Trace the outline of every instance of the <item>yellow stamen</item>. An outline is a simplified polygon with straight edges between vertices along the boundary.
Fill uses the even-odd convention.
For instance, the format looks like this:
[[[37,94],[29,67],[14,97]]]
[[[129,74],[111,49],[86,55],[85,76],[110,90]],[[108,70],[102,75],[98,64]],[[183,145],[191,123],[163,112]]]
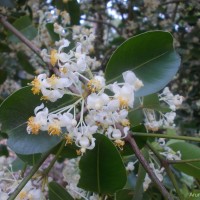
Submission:
[[[40,93],[40,88],[41,84],[39,80],[38,80],[36,76],[33,81],[31,83],[32,87],[33,86],[31,90],[35,96],[35,94],[38,94]]]
[[[54,123],[54,124],[48,126],[48,133],[51,135],[58,135],[59,136],[61,132],[61,129],[58,123]]]
[[[48,101],[49,99],[49,97],[47,96],[43,96],[39,99],[42,100]]]
[[[65,135],[66,143],[65,145],[70,144],[74,143],[73,142],[73,140],[71,136],[67,135],[66,137]]]
[[[92,79],[88,82],[87,86],[91,93],[92,92],[93,93],[99,91],[101,88],[101,84],[99,80]]]
[[[23,191],[21,191],[18,196],[20,200],[26,199],[27,195],[27,192]]]
[[[121,108],[128,108],[128,100],[120,96],[119,98],[118,96],[118,98],[120,105]]]
[[[66,67],[64,67],[60,69],[60,72],[64,74],[67,74],[68,70]]]
[[[57,62],[58,58],[57,50],[53,49],[52,49],[50,53],[50,62],[52,66],[55,66],[56,62]]]
[[[127,119],[123,119],[121,122],[122,126],[127,127],[127,126],[130,127],[130,121]]]
[[[81,150],[76,150],[76,152],[78,156],[82,155],[82,154]]]
[[[115,145],[121,149],[119,150],[123,150],[123,146],[125,145],[125,142],[119,139],[118,139],[114,141]]]
[[[57,81],[57,80],[60,78],[55,76],[57,75],[53,74],[49,79],[48,77],[48,81],[51,85],[51,86],[55,85]]]
[[[35,123],[34,118],[33,116],[29,118],[27,124],[28,122],[28,127],[30,127],[32,134],[33,134],[37,135],[39,132],[41,126],[39,125],[41,124]]]

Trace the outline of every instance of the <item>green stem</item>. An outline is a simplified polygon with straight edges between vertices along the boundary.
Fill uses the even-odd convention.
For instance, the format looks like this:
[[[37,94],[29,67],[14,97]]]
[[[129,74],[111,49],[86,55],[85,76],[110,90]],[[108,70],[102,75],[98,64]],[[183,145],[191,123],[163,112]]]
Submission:
[[[43,173],[45,177],[46,176],[47,176],[50,171],[54,165],[58,158],[65,145],[65,141],[63,141],[60,147],[55,156],[49,165],[44,171]]]
[[[200,138],[193,137],[183,136],[169,135],[163,134],[151,133],[147,133],[133,132],[134,133],[130,133],[134,136],[152,137],[165,138],[173,139],[184,140],[188,140],[198,142],[200,142]]]
[[[21,172],[21,176],[23,179],[24,175],[24,174],[27,168],[28,165],[29,164],[25,163]]]
[[[172,183],[173,184],[178,196],[180,200],[183,199],[182,195],[179,189],[179,187],[176,180],[174,175],[171,170],[168,162],[165,160],[163,158],[159,153],[160,152],[157,152],[151,144],[150,142],[147,142],[147,145],[152,152],[153,152],[160,162],[161,164],[165,169]]]
[[[200,162],[200,159],[198,158],[194,159],[190,159],[184,160],[166,160],[167,163],[172,164],[176,164],[187,163],[196,162]]]
[[[23,179],[15,190],[10,196],[8,199],[9,200],[14,200],[17,196],[27,183],[38,170],[43,163],[50,154],[51,152],[51,150],[46,153],[44,154],[43,155],[40,159],[33,167],[27,176]]]

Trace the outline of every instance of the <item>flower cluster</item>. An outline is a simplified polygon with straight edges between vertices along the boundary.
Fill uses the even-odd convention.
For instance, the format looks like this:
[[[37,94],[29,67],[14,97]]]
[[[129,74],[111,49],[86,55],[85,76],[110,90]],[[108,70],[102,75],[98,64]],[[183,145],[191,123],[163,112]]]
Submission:
[[[164,113],[160,111],[157,114],[154,110],[150,109],[144,109],[145,121],[145,125],[147,129],[152,131],[156,131],[160,128],[159,127],[169,128],[167,127],[173,127],[175,126],[174,121],[176,114],[175,112],[178,107],[183,103],[181,102],[185,99],[183,97],[177,94],[178,95],[173,95],[167,86],[160,95],[159,93],[159,101],[167,103],[167,104],[171,110],[170,112],[166,112]]]
[[[56,135],[65,138],[67,143],[71,144],[73,141],[80,149],[80,154],[84,153],[86,149],[93,149],[95,145],[95,139],[92,135],[97,132],[107,135],[107,137],[114,141],[119,148],[123,147],[124,143],[121,139],[127,136],[130,126],[128,118],[128,108],[133,108],[134,100],[134,92],[144,85],[135,75],[132,71],[127,71],[122,74],[123,76],[124,82],[120,83],[114,83],[106,86],[104,77],[98,75],[89,80],[81,74],[78,75],[82,77],[87,81],[87,86],[85,90],[82,90],[78,100],[72,104],[61,108],[52,112],[49,112],[48,108],[42,104],[36,107],[34,111],[35,116],[31,116],[28,120],[27,133],[39,134],[39,131],[47,131],[51,135]],[[35,94],[42,93],[43,95],[42,99],[53,101],[53,102],[62,97],[66,93],[71,84],[67,84],[70,82],[70,78],[65,78],[53,76],[48,79],[45,74],[40,74],[32,83],[33,87],[31,91]],[[77,120],[76,111],[79,104],[81,104],[80,113],[80,119]],[[116,124],[120,124],[123,128],[123,130],[117,127]]]
[[[12,170],[12,165],[10,164],[13,160],[13,158],[7,158],[1,155],[0,160],[0,199],[3,200],[7,200],[12,192],[14,192],[18,185],[21,180],[20,176],[19,178],[19,173],[17,172],[14,173]],[[37,188],[32,182],[31,179],[26,185],[20,192],[15,199],[18,200],[36,200],[40,199],[41,200],[45,200],[45,198],[44,194],[41,189]]]

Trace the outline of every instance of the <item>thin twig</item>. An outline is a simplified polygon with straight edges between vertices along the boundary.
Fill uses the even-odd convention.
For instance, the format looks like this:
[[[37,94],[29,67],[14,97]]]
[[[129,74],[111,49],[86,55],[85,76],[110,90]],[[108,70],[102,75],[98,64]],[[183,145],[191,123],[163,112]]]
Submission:
[[[30,42],[27,38],[22,35],[21,32],[20,32],[11,24],[7,21],[6,17],[5,17],[1,15],[0,16],[0,21],[4,27],[11,31],[15,36],[16,36],[25,44],[35,53],[41,58],[42,58],[40,54],[41,50]]]
[[[147,144],[147,145],[152,152],[153,152],[160,162],[161,164],[165,169],[172,183],[173,184],[179,198],[179,199],[183,199],[183,197],[179,189],[179,187],[175,177],[170,168],[170,167],[169,163],[165,160],[163,158],[154,148],[148,141]]]
[[[116,31],[120,36],[121,34],[121,33],[119,29],[111,23],[100,20],[96,20],[85,18],[81,18],[81,20],[84,20],[89,22],[100,23],[108,26],[114,28],[112,29],[116,30]]]
[[[149,166],[147,162],[140,151],[134,139],[134,137],[133,139],[129,133],[128,135],[125,139],[131,146],[136,156],[140,162],[141,164],[144,168],[153,182],[154,182],[156,186],[159,190],[165,199],[169,200],[173,200],[173,199],[169,193],[157,177]]]
[[[184,160],[166,160],[167,163],[172,164],[178,164],[189,163],[196,162],[200,162],[200,159],[198,158],[194,159],[190,159]]]

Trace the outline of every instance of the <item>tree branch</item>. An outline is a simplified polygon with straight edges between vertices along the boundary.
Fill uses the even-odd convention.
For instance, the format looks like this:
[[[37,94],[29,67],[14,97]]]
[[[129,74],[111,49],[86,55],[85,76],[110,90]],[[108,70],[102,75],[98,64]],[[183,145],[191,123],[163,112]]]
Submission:
[[[85,18],[81,18],[81,20],[85,20],[85,21],[97,23],[101,23],[113,28],[115,31],[116,29],[116,31],[120,36],[121,34],[121,33],[119,29],[111,23],[100,20],[96,20]]]
[[[169,163],[165,160],[163,158],[153,147],[148,141],[147,144],[147,145],[152,152],[153,152],[160,162],[161,164],[165,169],[172,183],[173,184],[179,198],[179,199],[183,199],[182,195],[179,189],[179,187],[176,180],[174,175],[171,170],[170,167]]]
[[[144,168],[153,182],[154,182],[156,186],[159,190],[165,199],[169,200],[173,200],[173,199],[170,195],[169,193],[163,185],[159,180],[152,170],[149,166],[147,162],[140,151],[134,139],[134,137],[133,139],[129,133],[128,135],[125,139],[131,146],[135,153],[136,157],[137,157],[141,164]]]
[[[27,38],[22,35],[21,32],[20,32],[11,24],[7,21],[6,17],[5,17],[0,14],[0,21],[3,26],[9,30],[16,36],[25,44],[35,53],[41,58],[42,58],[40,54],[41,50],[30,42]]]

